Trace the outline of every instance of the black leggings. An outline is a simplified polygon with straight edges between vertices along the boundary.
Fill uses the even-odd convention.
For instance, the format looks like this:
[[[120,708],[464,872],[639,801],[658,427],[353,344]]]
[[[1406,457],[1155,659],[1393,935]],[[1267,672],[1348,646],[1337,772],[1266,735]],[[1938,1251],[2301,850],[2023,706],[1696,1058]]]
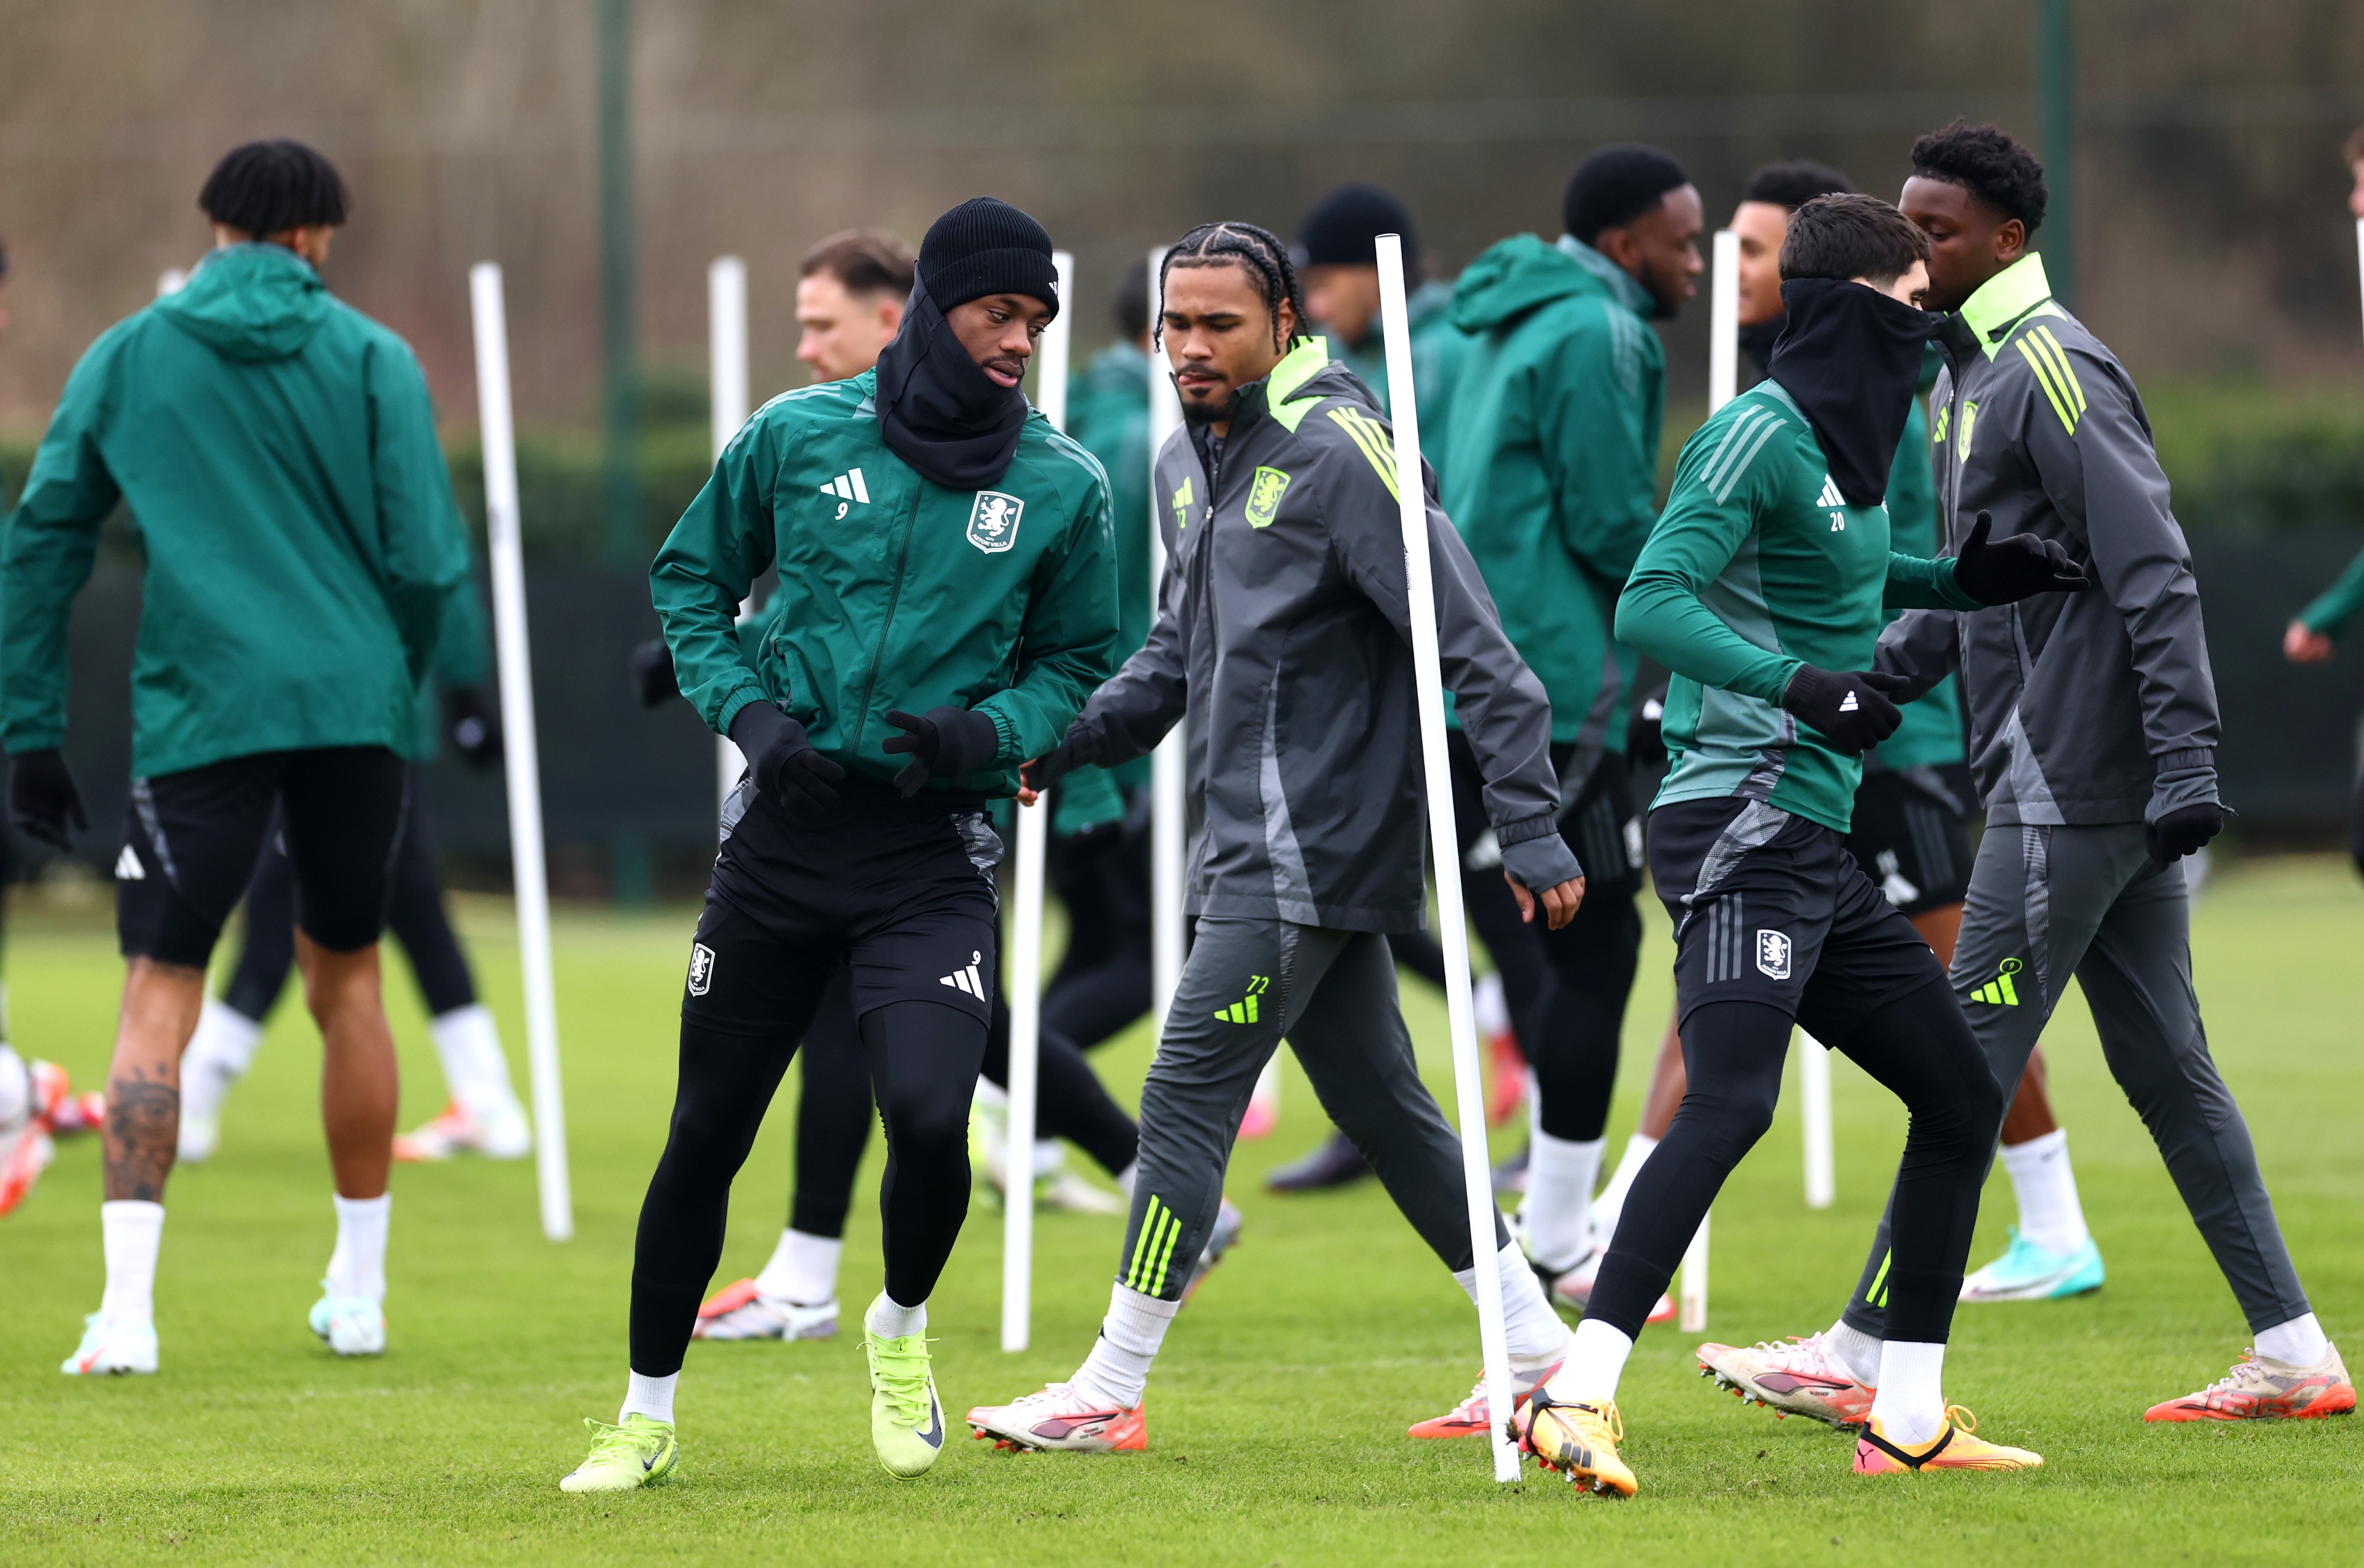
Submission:
[[[795,1179],[788,1223],[800,1233],[831,1238],[841,1237],[872,1121],[871,1088],[854,1026],[847,976],[842,969],[833,979],[803,1044],[803,1093],[798,1106]],[[1038,1135],[1071,1140],[1111,1174],[1121,1173],[1138,1158],[1139,1131],[1132,1118],[1114,1101],[1075,1045],[1045,1026],[1039,1037]],[[997,989],[981,1072],[991,1082],[1007,1088],[1010,1018],[1004,999]]]
[[[1938,977],[1868,1016],[1851,1035],[1833,1044],[1905,1103],[1911,1120],[1893,1195],[1892,1251],[1884,1285],[1888,1338],[1910,1342],[1946,1342],[1959,1292],[1990,1153],[2005,1102],[1946,981]],[[1724,1180],[1771,1124],[1792,1029],[1790,1015],[1764,1002],[1731,1001],[1697,1006],[1683,1025],[1682,1048],[1690,1086],[1665,1138],[1634,1181],[1586,1313],[1633,1337],[1639,1331]]]
[[[430,1016],[437,1017],[474,1004],[477,998],[467,961],[449,920],[413,789],[414,808],[406,812],[392,866],[392,891],[387,924],[409,961]],[[244,895],[245,912],[241,951],[222,999],[230,1007],[257,1023],[266,1019],[282,995],[294,964],[296,892],[294,866],[282,845],[280,826],[275,816]]]
[[[630,1334],[631,1370],[646,1377],[678,1372],[702,1296],[722,1255],[730,1190],[797,1043],[795,1033],[742,1034],[684,1020],[677,1095],[667,1142],[640,1214],[633,1273]],[[986,1032],[976,1017],[956,1006],[902,1000],[864,1013],[858,1030],[873,1091],[883,1114],[888,1153],[881,1196],[887,1296],[909,1307],[927,1301],[953,1249],[967,1212],[970,1186],[965,1129]]]

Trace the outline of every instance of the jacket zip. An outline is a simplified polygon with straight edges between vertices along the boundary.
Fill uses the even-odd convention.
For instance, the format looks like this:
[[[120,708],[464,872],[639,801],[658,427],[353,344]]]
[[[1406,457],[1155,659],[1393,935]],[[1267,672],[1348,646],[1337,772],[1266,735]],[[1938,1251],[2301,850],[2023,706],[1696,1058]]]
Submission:
[[[900,522],[903,531],[886,610],[882,621],[858,711],[851,750],[853,755],[859,756],[878,674],[907,572],[909,550],[921,494],[916,487]]]

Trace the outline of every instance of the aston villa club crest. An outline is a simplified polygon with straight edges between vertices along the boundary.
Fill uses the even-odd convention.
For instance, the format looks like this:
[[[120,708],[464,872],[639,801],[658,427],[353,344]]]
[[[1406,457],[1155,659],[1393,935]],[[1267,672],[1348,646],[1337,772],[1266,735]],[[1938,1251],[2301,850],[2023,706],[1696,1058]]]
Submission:
[[[1760,929],[1756,933],[1756,967],[1767,976],[1777,981],[1785,981],[1790,977],[1792,948],[1790,937],[1778,930]]]
[[[1259,467],[1254,471],[1250,495],[1243,513],[1252,528],[1262,528],[1270,525],[1276,518],[1282,497],[1291,482],[1291,475],[1283,471],[1269,467]]]
[[[983,552],[998,554],[1014,547],[1024,504],[1020,498],[1000,492],[980,491],[976,497],[966,531],[967,540]]]

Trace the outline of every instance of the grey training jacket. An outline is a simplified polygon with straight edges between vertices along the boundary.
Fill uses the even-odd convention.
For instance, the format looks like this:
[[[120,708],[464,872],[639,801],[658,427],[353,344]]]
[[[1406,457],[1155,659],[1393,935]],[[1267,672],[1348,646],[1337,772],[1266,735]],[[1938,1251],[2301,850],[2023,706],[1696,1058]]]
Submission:
[[[2086,594],[2049,595],[1975,614],[1912,609],[1890,624],[1880,641],[1875,667],[1908,675],[1915,696],[1958,664],[1971,729],[1970,761],[1990,824],[2094,825],[2155,820],[2180,806],[2217,798],[2214,753],[2221,729],[2196,582],[2138,394],[2117,359],[2051,298],[2039,257],[2031,254],[1992,279],[1942,325],[1937,340],[1946,363],[1932,393],[1932,437],[1946,537],[1942,553],[1957,554],[1980,510],[1990,514],[1994,539],[2024,531],[2059,541],[2096,582]]]
[[[1149,640],[1089,701],[1069,734],[1082,758],[1109,766],[1145,753],[1188,713],[1188,911],[1380,933],[1418,929],[1425,918],[1425,810],[1402,543],[1391,437],[1367,387],[1310,339],[1301,344],[1263,382],[1244,387],[1218,460],[1202,430],[1178,429],[1158,453],[1154,491],[1169,559]],[[1484,773],[1489,818],[1504,847],[1557,835],[1549,706],[1542,685],[1502,633],[1493,603],[1459,535],[1438,506],[1434,473],[1426,474],[1428,528],[1439,617],[1442,673]],[[1571,852],[1563,875],[1579,874]]]

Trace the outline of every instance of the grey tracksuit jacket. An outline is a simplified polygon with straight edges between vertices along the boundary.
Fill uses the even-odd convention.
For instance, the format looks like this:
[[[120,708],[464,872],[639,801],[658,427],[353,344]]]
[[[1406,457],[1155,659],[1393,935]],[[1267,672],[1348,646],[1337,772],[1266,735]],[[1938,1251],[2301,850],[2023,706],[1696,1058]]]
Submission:
[[[1403,552],[1390,431],[1366,386],[1308,339],[1264,381],[1246,387],[1218,454],[1203,429],[1178,429],[1158,453],[1154,495],[1169,560],[1148,642],[1093,696],[1069,732],[1083,760],[1110,766],[1144,753],[1188,714],[1188,908],[1193,916],[1261,917],[1354,931],[1416,930],[1425,918],[1425,813]],[[1486,778],[1485,808],[1505,851],[1535,840],[1564,849],[1555,820],[1559,791],[1549,752],[1551,715],[1545,692],[1502,632],[1494,605],[1459,535],[1438,506],[1433,473],[1424,482],[1444,676]],[[1579,874],[1570,851],[1552,862],[1561,879]]]
[[[2087,594],[2046,595],[1972,615],[1939,610],[1908,610],[1882,635],[1875,667],[1912,677],[1914,696],[1958,664],[1971,727],[1971,762],[1990,824],[2091,825],[2155,821],[2169,810],[2218,796],[2214,755],[2221,730],[2196,583],[2138,394],[2117,359],[2051,298],[2039,257],[2032,253],[1992,279],[1942,325],[1937,341],[1946,362],[1932,393],[1932,435],[1946,554],[1957,553],[1981,511],[1990,514],[1995,539],[2026,530],[2059,541],[2096,581]]]

